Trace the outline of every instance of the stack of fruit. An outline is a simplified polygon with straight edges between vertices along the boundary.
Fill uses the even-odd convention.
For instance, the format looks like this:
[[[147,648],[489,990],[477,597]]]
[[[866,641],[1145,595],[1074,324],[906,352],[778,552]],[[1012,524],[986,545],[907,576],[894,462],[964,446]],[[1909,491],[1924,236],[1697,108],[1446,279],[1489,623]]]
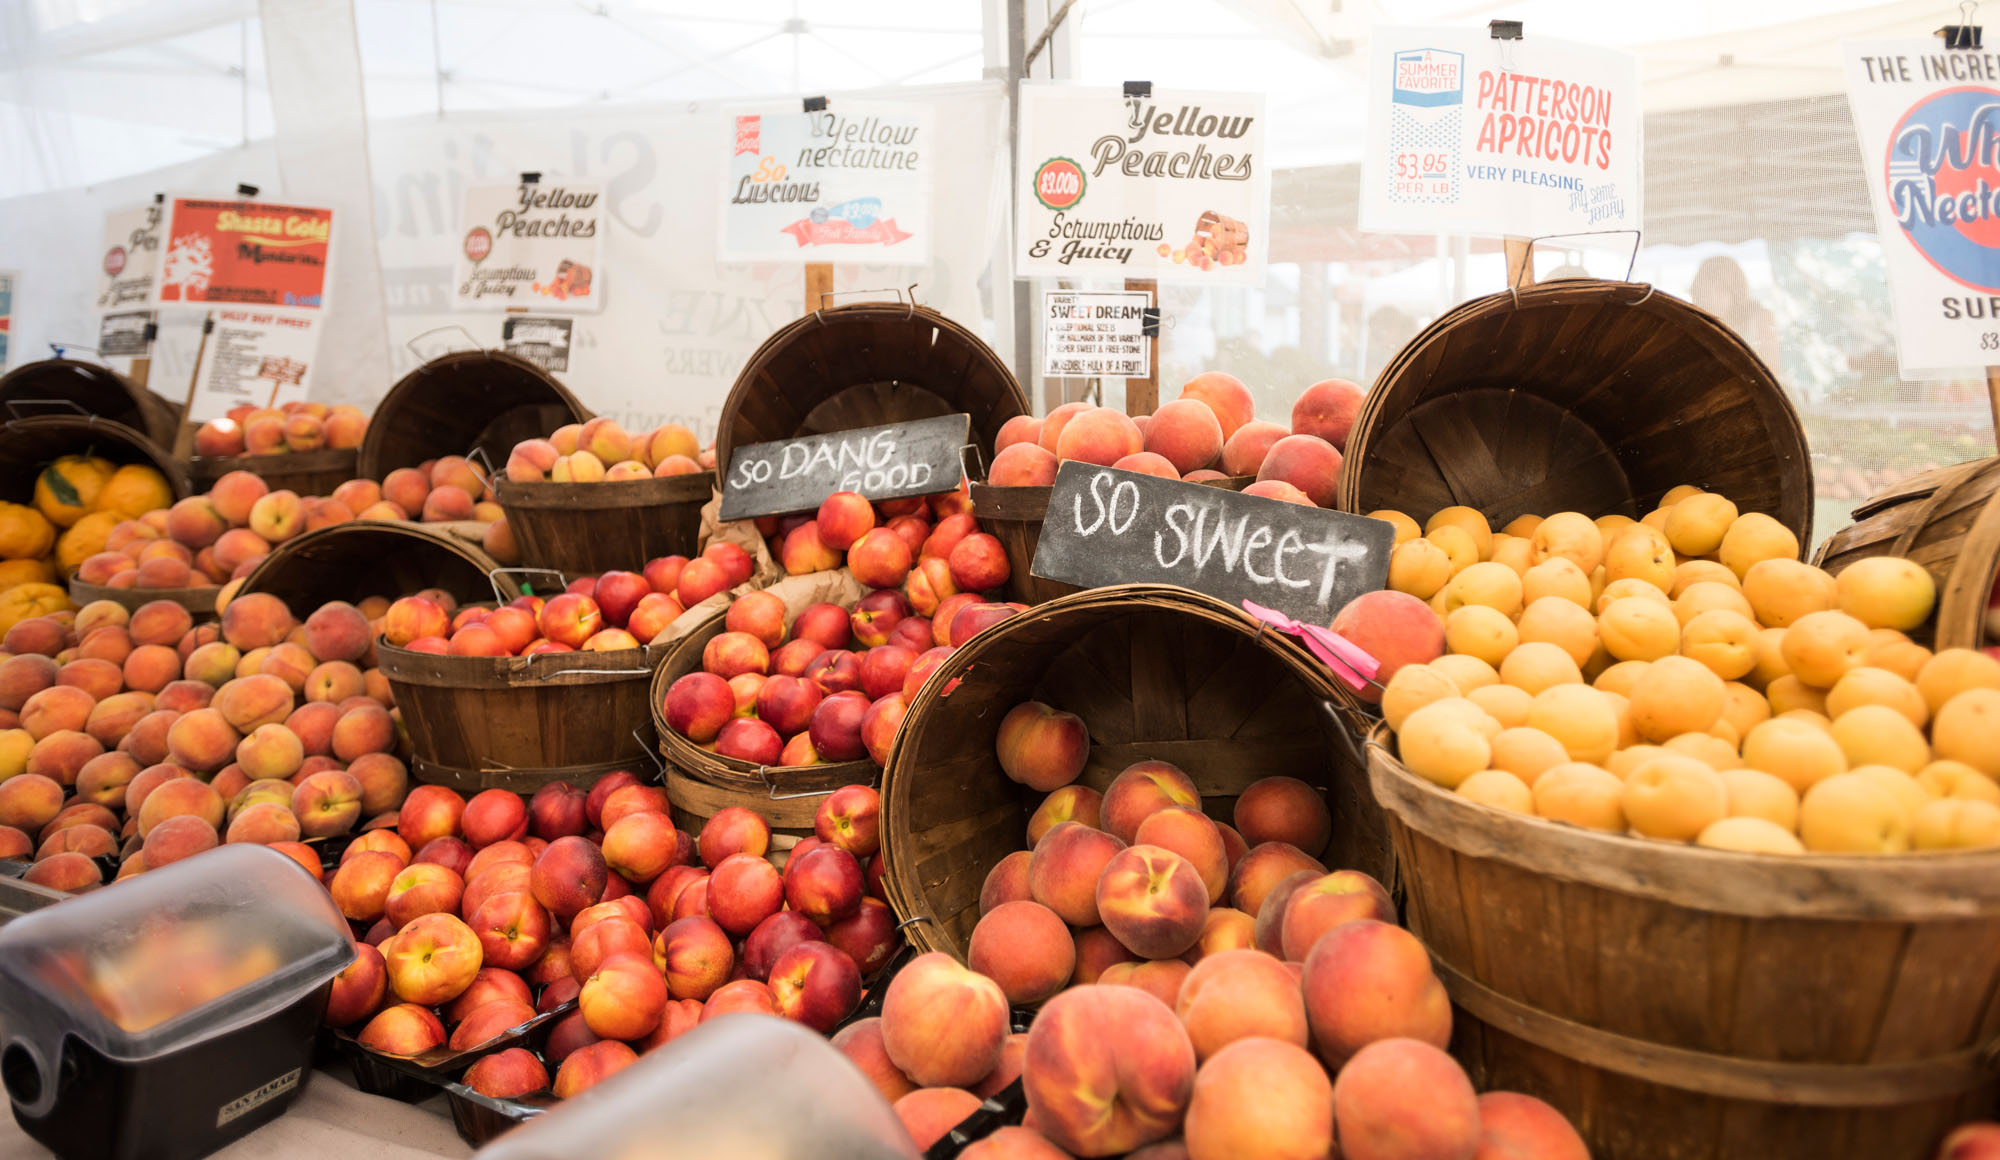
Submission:
[[[546,439],[529,439],[516,444],[508,458],[505,470],[507,480],[519,483],[557,482],[562,483],[613,482],[696,474],[707,470],[700,461],[702,454],[694,434],[686,427],[670,423],[637,437],[626,432],[614,419],[599,417],[582,424],[569,424],[557,429]]]
[[[1863,558],[1834,576],[1799,562],[1793,534],[1768,516],[1741,512],[1724,496],[1680,486],[1642,521],[1566,513],[1519,519],[1496,531],[1471,508],[1441,510],[1422,529],[1400,512],[1371,513],[1398,527],[1388,592],[1370,594],[1342,613],[1333,626],[1385,661],[1382,707],[1410,771],[1482,804],[1602,830],[1754,853],[1878,853],[2000,845],[2000,659],[1964,648],[1933,653],[1904,635],[1927,621],[1935,601],[1935,584],[1923,567],[1897,557]]]
[[[194,625],[187,610],[170,601],[153,601],[130,612],[112,601],[94,602],[75,614],[28,619],[10,628],[0,646],[8,655],[0,668],[0,857],[35,856],[29,879],[74,892],[101,884],[97,857],[120,858],[119,879],[179,860],[229,840],[277,846],[317,873],[319,855],[298,840],[343,835],[367,818],[393,817],[408,784],[387,682],[373,666],[374,624],[388,603],[325,604],[300,623],[277,597],[254,593],[229,603],[219,624]]]
[[[754,591],[735,598],[724,615],[724,630],[704,645],[701,670],[680,676],[668,688],[661,709],[668,729],[713,752],[760,766],[797,766],[868,758],[881,765],[912,696],[945,656],[977,632],[1027,609],[990,600],[975,591],[1004,583],[1007,571],[1004,551],[994,537],[977,531],[972,516],[961,512],[945,516],[933,531],[917,515],[894,516],[890,527],[870,529],[847,553],[848,569],[864,584],[878,585],[848,608],[832,603],[812,604],[787,621],[788,605],[772,591]],[[801,536],[820,544],[819,526],[840,527],[844,513],[873,512],[867,501],[854,493],[836,493],[822,506],[818,519],[793,527],[785,545],[787,567],[794,565]]]
[[[1116,409],[1081,402],[1061,404],[1042,419],[1022,415],[1006,422],[996,440],[996,453],[987,482],[996,486],[1046,486],[1053,483],[1061,461],[1074,460],[1192,482],[1256,475],[1244,493],[1323,507],[1336,506],[1343,449],[1365,394],[1357,384],[1336,378],[1309,385],[1294,404],[1291,426],[1255,419],[1252,394],[1237,378],[1218,372],[1207,372],[1186,383],[1179,397],[1151,415],[1132,418]]]
[[[206,422],[195,433],[195,454],[204,457],[230,457],[244,455],[273,455],[329,449],[342,450],[359,448],[367,431],[368,417],[356,407],[345,405],[334,406],[313,402],[288,402],[274,409],[262,409],[246,404],[231,408],[225,418]]]
[[[942,600],[956,593],[995,590],[1006,583],[1012,570],[997,540],[979,531],[968,495],[961,484],[959,491],[873,503],[858,493],[845,490],[828,495],[814,514],[758,518],[756,528],[766,537],[770,555],[792,576],[846,567],[862,585],[874,588],[906,587],[913,602],[928,616],[923,604]]]
[[[207,494],[157,506],[133,516],[115,516],[77,550],[91,549],[74,562],[75,578],[87,584],[118,588],[163,589],[219,586],[247,576],[274,547],[304,533],[353,520],[407,520],[406,502],[428,522],[499,518],[497,505],[472,500],[484,487],[476,472],[462,457],[445,457],[423,469],[398,469],[381,484],[359,478],[339,485],[331,497],[301,497],[288,489],[273,490],[262,477],[247,471],[232,471],[219,478]]]
[[[1452,1026],[1451,1006],[1420,941],[1399,927],[1386,889],[1358,870],[1330,872],[1315,856],[1331,837],[1332,820],[1322,796],[1298,780],[1274,776],[1249,785],[1234,806],[1235,827],[1207,817],[1191,777],[1166,761],[1141,761],[1121,772],[1102,794],[1076,782],[1089,752],[1088,730],[1080,718],[1030,701],[1002,719],[995,744],[1009,778],[1048,795],[1030,817],[1026,849],[1006,857],[987,874],[965,967],[937,952],[913,960],[888,987],[880,1019],[858,1022],[835,1040],[888,1097],[921,1147],[938,1138],[1019,1075],[1030,1107],[1027,1122],[967,1151],[965,1156],[1106,1156],[1159,1145],[1140,1154],[1222,1158],[1326,1156],[1336,1143],[1349,1160],[1520,1155],[1552,1160],[1583,1160],[1585,1147],[1559,1113],[1528,1097],[1500,1092],[1477,1098],[1466,1076],[1444,1051]],[[1010,1035],[1009,1007],[1041,1005],[1030,1032]]]
[[[0,630],[27,616],[72,607],[56,598],[53,585],[74,571],[88,557],[100,551],[119,525],[174,502],[172,490],[157,469],[143,464],[116,465],[100,457],[68,455],[49,463],[36,478],[30,504],[0,503]],[[38,586],[27,593],[10,595],[11,590],[24,585]]]
[[[326,1023],[359,1027],[358,1042],[374,1051],[410,1057],[441,1045],[466,1050],[574,998],[578,1009],[555,1022],[539,1055],[525,1047],[506,1048],[472,1064],[463,1081],[480,1094],[508,1099],[551,1088],[559,1097],[573,1096],[710,1017],[743,1010],[787,1017],[827,1033],[848,1017],[861,1000],[862,980],[886,964],[902,940],[882,896],[878,858],[879,797],[867,787],[850,787],[821,803],[816,834],[791,849],[781,872],[769,859],[771,830],[765,820],[747,809],[726,809],[707,822],[698,838],[674,828],[664,792],[620,771],[584,791],[558,781],[528,798],[492,789],[465,800],[441,786],[413,790],[395,828],[364,834],[345,854],[329,885],[336,903],[365,935],[356,960],[335,982]],[[543,988],[531,1007],[530,985]]]
[[[655,561],[646,574],[614,571],[573,581],[565,592],[545,599],[528,593],[497,609],[458,605],[449,596],[405,597],[392,604],[383,620],[384,641],[391,646],[416,652],[462,656],[523,656],[554,652],[635,650],[650,642],[683,612],[667,574],[667,561]],[[663,588],[657,590],[649,576],[659,577]]]

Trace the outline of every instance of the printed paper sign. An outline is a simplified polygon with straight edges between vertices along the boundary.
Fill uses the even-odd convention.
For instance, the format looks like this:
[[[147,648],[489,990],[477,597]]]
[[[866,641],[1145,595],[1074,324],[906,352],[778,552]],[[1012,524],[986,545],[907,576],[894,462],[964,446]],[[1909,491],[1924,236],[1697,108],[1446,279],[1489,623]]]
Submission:
[[[602,190],[601,183],[563,179],[520,184],[470,187],[465,193],[462,241],[456,267],[455,303],[461,308],[492,309],[515,307],[589,313],[602,309]]]
[[[1844,44],[1850,103],[1892,293],[1901,369],[1947,370],[2000,363],[2000,82],[1994,79],[1990,54],[1944,50],[1938,38],[1850,43]]]
[[[213,330],[207,335],[196,377],[196,387],[187,418],[197,423],[224,417],[231,408],[246,403],[261,408],[307,399],[310,370],[316,357],[317,332],[315,318],[246,310],[226,309],[213,312]]]
[[[152,298],[154,280],[160,263],[160,237],[166,206],[158,202],[136,208],[106,213],[104,249],[100,262],[95,308],[99,313],[145,305]]]
[[[151,342],[147,329],[155,324],[156,314],[150,311],[133,311],[101,315],[96,349],[100,357],[134,357],[146,355]]]
[[[929,261],[934,116],[923,106],[884,102],[841,102],[839,107],[813,112],[734,112],[727,115],[728,183],[721,216],[722,261],[794,261],[924,265]]]
[[[1215,284],[1261,285],[1268,242],[1270,172],[1264,149],[1264,99],[1259,94],[1157,90],[1149,97],[1125,97],[1119,89],[1061,85],[1022,85],[1018,166],[1025,185],[1017,194],[1016,269],[1023,276],[1101,276]]]
[[[1639,228],[1641,218],[1640,94],[1636,58],[1630,54],[1534,35],[1518,40],[1495,40],[1483,29],[1379,27],[1371,34],[1368,117],[1362,165],[1361,228],[1368,231],[1432,234],[1454,232],[1534,238]]]
[[[1071,460],[1062,465],[1053,488],[1032,568],[1033,575],[1087,587],[1140,582],[1172,584],[1202,592],[1235,605],[1247,599],[1312,624],[1326,625],[1354,597],[1385,587],[1395,528],[1384,521]]]
[[[568,370],[574,320],[567,318],[541,318],[510,315],[503,323],[503,348],[505,352],[528,360],[551,372],[564,372]]]
[[[166,230],[167,246],[155,293],[155,303],[195,303],[314,309],[324,307],[332,210],[241,201],[174,199]]]
[[[18,273],[10,271],[0,271],[0,371],[8,368],[10,360],[11,321],[13,314],[13,296],[19,281]]]
[[[1048,376],[1146,378],[1150,373],[1151,342],[1146,334],[1146,316],[1153,304],[1153,295],[1146,291],[1091,292],[1067,291],[1045,291],[1043,373]]]

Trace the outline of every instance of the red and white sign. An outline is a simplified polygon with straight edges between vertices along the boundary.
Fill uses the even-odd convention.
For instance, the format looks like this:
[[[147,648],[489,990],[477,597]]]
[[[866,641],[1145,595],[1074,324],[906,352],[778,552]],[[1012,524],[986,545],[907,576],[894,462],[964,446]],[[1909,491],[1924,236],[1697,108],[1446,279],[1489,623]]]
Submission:
[[[154,302],[165,304],[223,304],[286,309],[317,309],[325,307],[332,210],[233,200],[178,199],[173,200],[166,230],[166,249],[157,280]]]

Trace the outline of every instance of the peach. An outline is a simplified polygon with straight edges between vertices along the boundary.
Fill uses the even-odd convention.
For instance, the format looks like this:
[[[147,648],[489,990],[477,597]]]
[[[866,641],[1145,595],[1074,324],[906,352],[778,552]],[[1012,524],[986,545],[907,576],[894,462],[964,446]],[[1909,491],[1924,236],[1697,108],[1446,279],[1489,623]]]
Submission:
[[[1394,924],[1396,920],[1394,905],[1384,887],[1369,875],[1356,870],[1341,870],[1304,883],[1289,894],[1280,923],[1280,938],[1284,958],[1291,962],[1303,962],[1321,937],[1328,931],[1344,923],[1364,919]]]
[[[1100,922],[1098,879],[1115,856],[1126,847],[1124,842],[1111,834],[1072,822],[1063,822],[1050,829],[1036,845],[1028,866],[1028,883],[1032,897],[1074,926],[1092,926]]]
[[[1040,437],[1044,420],[1031,415],[1017,415],[1007,420],[996,433],[994,447],[996,454],[1014,445],[1036,445]]]
[[[884,1044],[883,1021],[878,1017],[870,1017],[852,1022],[831,1037],[832,1045],[843,1053],[869,1080],[887,1101],[894,1102],[918,1088],[889,1058]]]
[[[282,600],[267,593],[248,593],[231,600],[222,617],[222,639],[243,651],[272,647],[285,642],[297,624]]]
[[[854,491],[836,491],[828,496],[819,507],[814,520],[820,542],[834,551],[845,551],[876,525],[876,517],[873,505],[864,497]]]
[[[608,868],[602,853],[596,845],[580,837],[563,837],[551,842],[536,860],[532,872],[532,891],[536,899],[557,918],[565,923],[579,912],[603,899],[607,884]]]
[[[0,824],[24,831],[38,831],[54,819],[61,810],[64,797],[63,784],[43,775],[22,773],[0,783]]]
[[[606,1039],[625,1040],[642,1038],[656,1028],[663,1014],[668,995],[667,983],[648,954],[616,954],[604,960],[582,983],[579,1002],[586,1026],[595,1034]]]
[[[997,589],[1010,578],[1011,568],[1004,548],[996,537],[983,532],[976,532],[963,537],[947,556],[947,565],[953,584],[960,590],[973,593]],[[947,643],[960,643],[956,640]]]
[[[1310,1030],[1300,985],[1290,969],[1271,956],[1252,949],[1225,950],[1196,963],[1182,986],[1175,1009],[1187,1030],[1198,1057],[1205,1060],[1230,1043],[1251,1037],[1267,1037],[1302,1047],[1308,1046]]]
[[[185,677],[217,688],[233,679],[237,668],[242,659],[242,654],[237,648],[223,641],[215,641],[196,647],[186,659],[183,666]]]
[[[1042,792],[1049,792],[1077,780],[1088,758],[1089,740],[1087,727],[1081,718],[1034,700],[1016,706],[1002,719],[995,743],[1002,769],[1013,780]]]
[[[19,710],[19,725],[38,741],[52,733],[85,730],[90,712],[95,708],[96,698],[82,689],[72,685],[56,684],[29,697]]]
[[[433,1013],[421,1005],[405,1002],[386,1008],[375,1015],[356,1038],[359,1043],[373,1051],[389,1055],[414,1056],[446,1044],[447,1037],[442,1024]]]
[[[74,785],[83,765],[106,752],[103,743],[86,733],[60,730],[37,741],[29,753],[25,767],[27,773],[49,777],[65,787]]]
[[[309,775],[300,782],[294,792],[291,804],[292,812],[298,817],[302,834],[311,837],[326,837],[348,832],[361,817],[361,788],[357,780],[344,771],[326,770]]]
[[[1026,1006],[1038,1004],[1064,988],[1076,966],[1075,945],[1062,919],[1053,910],[1031,900],[1005,903],[984,915],[973,929],[967,960],[973,970],[997,982],[1011,1004]]]
[[[1061,428],[1053,450],[1060,461],[1075,460],[1105,466],[1145,449],[1143,437],[1132,419],[1114,408],[1100,407],[1085,411],[1071,419]]]
[[[1267,842],[1252,848],[1240,859],[1231,874],[1229,893],[1233,907],[1259,916],[1260,926],[1266,900],[1282,882],[1301,871],[1309,870],[1319,874],[1327,873],[1326,867],[1316,859],[1285,843]],[[1277,953],[1276,947],[1270,947],[1271,953]]]
[[[355,957],[335,978],[322,1022],[328,1027],[346,1027],[378,1011],[387,992],[386,966],[377,948],[365,943],[356,943]]]
[[[152,710],[182,713],[208,707],[212,704],[215,688],[203,682],[182,679],[170,682],[152,695]]]
[[[1055,825],[1065,821],[1074,821],[1096,829],[1100,820],[1102,796],[1099,792],[1086,786],[1072,784],[1061,787],[1048,795],[1030,817],[1027,829],[1027,839],[1031,848]]]
[[[994,456],[986,482],[993,486],[1051,486],[1054,482],[1059,462],[1054,454],[1032,442],[1018,442],[1002,449]]]
[[[1080,415],[1094,409],[1092,404],[1080,401],[1064,403],[1052,409],[1042,421],[1036,441],[1038,446],[1052,454],[1056,453],[1061,433],[1070,421]]]
[[[981,1098],[959,1087],[924,1087],[911,1092],[895,1101],[892,1109],[919,1150],[927,1150],[945,1138],[954,1127],[980,1108]]]
[[[1134,835],[1133,844],[1161,847],[1183,857],[1197,873],[1206,891],[1209,905],[1220,902],[1227,885],[1228,859],[1221,832],[1214,822],[1198,811],[1179,805],[1155,812],[1142,821]]]
[[[142,849],[145,857],[145,868],[155,870],[213,848],[220,843],[215,827],[206,818],[187,813],[164,819],[145,836]]]
[[[1187,1152],[1193,1160],[1311,1160],[1328,1154],[1334,1142],[1334,1086],[1316,1059],[1301,1047],[1269,1039],[1254,1038],[1232,1043],[1204,1063],[1196,1077],[1184,1128]]]
[[[219,794],[208,783],[192,778],[179,778],[167,781],[146,796],[137,816],[137,832],[143,837],[167,818],[183,815],[199,816],[212,827],[221,827],[225,812],[225,804]]]
[[[1031,851],[1023,850],[1008,854],[989,869],[983,881],[980,896],[980,912],[982,916],[1008,902],[1026,900],[1032,897],[1029,878],[1032,855]]]
[[[131,641],[136,645],[175,645],[194,627],[191,615],[184,607],[172,601],[159,600],[146,603],[133,611],[126,627]]]
[[[454,485],[440,485],[430,492],[419,510],[419,520],[430,523],[462,521],[475,518],[475,501],[469,493]]]
[[[940,952],[930,952],[914,958],[890,981],[882,1005],[883,1046],[891,1062],[913,1082],[923,1086],[963,1086],[978,1082],[994,1069],[1011,1028],[1007,998],[1000,985]]]
[[[336,721],[331,737],[332,755],[342,761],[353,762],[368,754],[386,752],[393,748],[396,740],[395,723],[389,712],[377,705],[365,702],[347,711]]]
[[[459,875],[448,867],[432,862],[421,862],[408,865],[396,875],[384,900],[384,915],[399,930],[425,914],[457,914],[463,898],[464,884]]]
[[[262,725],[243,738],[236,750],[237,761],[246,776],[258,779],[287,779],[300,768],[305,756],[302,745],[297,735],[283,725]]]
[[[244,842],[267,845],[279,842],[297,841],[301,835],[298,821],[286,806],[269,802],[262,802],[250,806],[239,813],[229,822],[224,839],[226,843]]]
[[[1126,1152],[1169,1136],[1178,1127],[1195,1085],[1196,1057],[1188,1036],[1171,1010],[1152,996],[1134,987],[1101,986],[1072,989],[1047,1002],[1028,1034],[1023,1083],[1031,1115],[1040,1131],[1058,1145],[1080,1155],[1107,1155]]]
[[[1427,603],[1401,591],[1382,590],[1364,594],[1343,607],[1332,622],[1331,630],[1367,652],[1381,663],[1375,679],[1386,685],[1404,665],[1426,664],[1444,654],[1443,624]],[[1381,695],[1372,685],[1361,694],[1366,700],[1379,701]]]
[[[1308,497],[1317,506],[1330,507],[1336,504],[1342,453],[1330,443],[1314,435],[1294,434],[1278,440],[1271,446],[1257,472],[1259,482],[1274,480],[1291,484]]]
[[[1359,384],[1343,379],[1328,379],[1309,386],[1294,403],[1291,418],[1293,432],[1318,436],[1344,453],[1349,434],[1365,400],[1365,390]]]
[[[1199,872],[1183,857],[1159,846],[1135,845],[1118,852],[1104,867],[1096,885],[1095,901],[1104,926],[1127,947],[1144,958],[1163,959],[1180,955],[1195,943],[1206,921],[1209,894]]]
[[[373,637],[367,618],[354,606],[345,602],[335,601],[322,605],[305,620],[305,645],[319,661],[359,661],[366,656]]]
[[[1272,841],[1287,843],[1305,852],[1316,854],[1322,850],[1331,836],[1332,820],[1324,795],[1298,779],[1287,777],[1266,777],[1247,786],[1234,805],[1233,821],[1248,843],[1257,844]]]
[[[1207,467],[1222,456],[1225,436],[1214,410],[1197,399],[1184,397],[1164,404],[1154,413],[1145,433],[1144,450],[1166,458],[1176,473],[1183,474]]]
[[[105,660],[93,659],[76,659],[62,665],[58,670],[57,684],[81,690],[89,695],[94,702],[117,693],[123,688],[123,678],[120,665]]]
[[[844,951],[828,942],[810,941],[795,944],[780,955],[771,970],[769,983],[779,1014],[827,1035],[858,1006],[862,991],[860,971],[852,958]]]
[[[1432,971],[1428,954],[1419,939],[1397,926],[1363,918],[1335,926],[1320,938],[1305,961],[1302,985],[1316,1049],[1329,1067],[1340,1068],[1371,1042],[1398,1037],[1416,1039],[1441,1049],[1449,1040],[1452,1023],[1450,1000]]]
[[[0,663],[0,708],[17,713],[33,695],[56,684],[59,668],[50,657],[35,653],[23,653],[8,657]]]
[[[1343,1156],[1351,1160],[1383,1160],[1406,1157],[1475,1157],[1481,1141],[1480,1106],[1471,1084],[1458,1064],[1436,1046],[1414,1039],[1390,1038],[1364,1046],[1337,1075],[1333,1095],[1335,1122]]]
[[[1178,767],[1163,761],[1141,761],[1125,767],[1105,791],[1101,811],[1103,828],[1122,842],[1132,842],[1141,823],[1155,811],[1175,806],[1182,806],[1200,810],[1201,799],[1191,779]]]
[[[131,653],[133,645],[129,632],[124,626],[100,625],[84,630],[78,630],[79,643],[73,652],[77,659],[96,659],[122,666]],[[22,654],[29,657],[36,657],[40,654]]]
[[[74,788],[79,799],[114,809],[121,809],[125,803],[127,788],[141,768],[134,758],[124,752],[108,752],[91,759],[78,772]]]
[[[1478,1097],[1479,1145],[1471,1160],[1589,1160],[1589,1149],[1565,1117],[1550,1105],[1531,1096],[1512,1092],[1488,1092]],[[1972,1156],[1956,1156],[1947,1141],[1943,1160],[1975,1160]]]
[[[299,744],[308,757],[325,757],[333,753],[333,727],[340,719],[339,705],[323,701],[309,701],[292,711],[291,716],[285,718],[285,727],[298,736]]]
[[[780,1016],[774,995],[767,984],[753,979],[736,979],[720,988],[705,1002],[702,1017],[703,1021],[723,1015],[735,1013],[748,1013]]]

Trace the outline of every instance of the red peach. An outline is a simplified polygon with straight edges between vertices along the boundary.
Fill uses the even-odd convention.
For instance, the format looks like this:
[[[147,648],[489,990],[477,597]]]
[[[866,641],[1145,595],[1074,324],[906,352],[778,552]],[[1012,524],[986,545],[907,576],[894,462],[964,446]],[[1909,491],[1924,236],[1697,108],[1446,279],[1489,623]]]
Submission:
[[[853,1021],[831,1037],[832,1045],[843,1053],[869,1080],[887,1101],[892,1103],[918,1088],[889,1058],[883,1043],[882,1021],[878,1016]]]
[[[884,1048],[894,1065],[918,1085],[949,1086],[974,1084],[994,1070],[1011,1027],[1007,999],[999,984],[963,966],[942,952],[928,952],[910,961],[889,984],[882,1006]]]
[[[1029,863],[1028,878],[1031,896],[1074,926],[1093,926],[1100,921],[1097,887],[1101,873],[1126,844],[1111,834],[1072,822],[1063,822],[1050,829],[1036,845]]]
[[[1316,1059],[1300,1047],[1274,1040],[1254,1038],[1233,1043],[1205,1062],[1197,1075],[1184,1126],[1186,1147],[1192,1160],[1304,1160],[1326,1156],[1334,1145],[1334,1086]]]
[[[1443,1049],[1449,1040],[1453,1020],[1449,998],[1432,970],[1429,956],[1420,940],[1402,928],[1364,918],[1334,927],[1321,937],[1305,960],[1302,986],[1316,1050],[1331,1069],[1346,1065],[1369,1044],[1389,1038],[1409,1038]]]
[[[1560,1112],[1543,1101],[1524,1094],[1498,1091],[1485,1093],[1478,1098],[1479,1145],[1471,1160],[1589,1160],[1589,1150],[1576,1130]],[[1942,1146],[1939,1160],[1981,1160],[1978,1148],[1953,1150],[1971,1138],[1968,1125],[1955,1131]],[[1988,1145],[2000,1145],[2000,1129],[1985,1133]]]
[[[531,886],[534,897],[558,919],[564,922],[603,898],[607,884],[608,867],[600,849],[582,837],[561,837],[550,843],[537,859],[532,870]]]
[[[785,895],[783,881],[777,870],[761,857],[749,854],[736,854],[725,858],[716,866],[708,883],[706,899],[709,913],[722,928],[738,937],[746,935],[760,922],[783,905]]]
[[[1053,486],[1059,464],[1056,455],[1033,442],[1022,441],[1004,448],[995,455],[990,468],[987,481],[991,486]]]
[[[1009,711],[1001,721],[995,742],[1001,767],[1010,779],[1042,792],[1052,791],[1077,780],[1088,758],[1089,740],[1087,727],[1081,718],[1036,701],[1027,701]]]
[[[1393,924],[1396,920],[1394,905],[1385,889],[1375,879],[1360,871],[1340,870],[1300,885],[1287,899],[1281,923],[1280,941],[1286,961],[1302,962],[1325,933],[1346,922],[1367,919]]]
[[[415,1056],[445,1044],[447,1039],[443,1026],[434,1014],[422,1006],[411,1003],[399,1003],[378,1012],[356,1037],[359,1043],[373,1051],[388,1055]]]
[[[362,943],[355,946],[355,957],[335,978],[322,1022],[329,1027],[348,1026],[370,1015],[380,1007],[387,991],[387,981],[385,965],[379,950],[373,946]]]
[[[1211,905],[1219,904],[1227,887],[1228,873],[1227,857],[1220,830],[1213,821],[1199,811],[1182,806],[1173,806],[1155,812],[1142,821],[1134,835],[1133,845],[1151,845],[1164,848],[1186,859],[1202,881]]]
[[[1196,376],[1183,386],[1180,398],[1198,400],[1208,405],[1215,414],[1225,439],[1254,418],[1254,399],[1246,386],[1241,381],[1226,373],[1210,371]]]
[[[1201,799],[1192,781],[1186,773],[1170,763],[1150,760],[1127,765],[1105,790],[1101,810],[1102,827],[1125,843],[1132,842],[1140,824],[1153,813],[1176,805],[1200,811]]]
[[[1285,843],[1267,842],[1251,849],[1239,862],[1231,874],[1229,893],[1233,907],[1249,913],[1261,914],[1266,898],[1280,882],[1303,870],[1311,870],[1324,875],[1327,868],[1316,859]]]
[[[1408,594],[1391,590],[1381,590],[1359,596],[1343,607],[1333,620],[1330,629],[1376,658],[1381,665],[1375,679],[1385,685],[1403,665],[1428,663],[1444,653],[1443,623],[1426,602]],[[1360,693],[1367,701],[1379,701],[1381,692],[1374,686],[1369,686]]]
[[[1096,1156],[1127,1152],[1170,1135],[1180,1123],[1195,1085],[1196,1057],[1186,1033],[1170,1009],[1149,994],[1134,987],[1100,986],[1073,989],[1048,1001],[1029,1031],[1023,1081],[1029,1108],[1041,1133],[1073,1153]]]
[[[636,1062],[638,1057],[630,1046],[615,1040],[602,1040],[575,1049],[562,1060],[553,1087],[554,1094],[561,1099],[571,1099]]]
[[[1459,1065],[1436,1046],[1413,1039],[1391,1038],[1364,1046],[1340,1069],[1332,1091],[1336,1129],[1343,1156],[1356,1160],[1385,1160],[1404,1157],[1474,1157],[1481,1143],[1480,1107],[1472,1085]]]
[[[980,912],[982,916],[1008,902],[1032,899],[1029,875],[1032,858],[1032,851],[1020,850],[1009,854],[989,869],[983,881],[980,897]]]

